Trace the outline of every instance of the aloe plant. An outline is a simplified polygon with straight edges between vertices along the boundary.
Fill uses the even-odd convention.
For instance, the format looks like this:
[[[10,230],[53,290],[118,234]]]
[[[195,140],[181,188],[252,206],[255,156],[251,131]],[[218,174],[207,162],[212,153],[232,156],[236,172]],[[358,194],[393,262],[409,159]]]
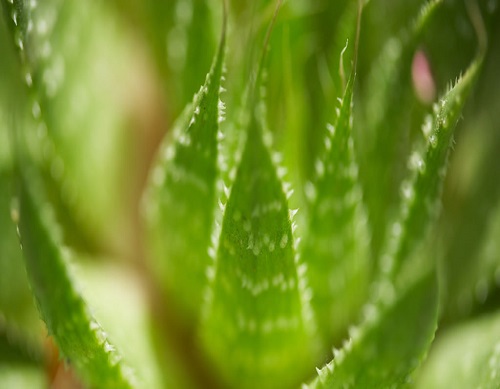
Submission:
[[[276,388],[499,387],[500,379],[497,289],[500,281],[498,148],[500,138],[494,115],[500,98],[492,84],[498,81],[498,2],[431,2],[350,1],[232,2],[177,0],[170,2],[84,2],[0,0],[0,186],[0,387],[179,388],[213,387]]]

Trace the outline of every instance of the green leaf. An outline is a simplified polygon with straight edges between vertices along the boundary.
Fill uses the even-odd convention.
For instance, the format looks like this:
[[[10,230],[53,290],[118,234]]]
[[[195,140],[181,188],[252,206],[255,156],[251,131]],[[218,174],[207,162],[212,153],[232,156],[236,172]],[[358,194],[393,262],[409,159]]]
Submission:
[[[208,0],[190,2],[182,1],[177,1],[175,23],[167,33],[167,47],[168,62],[172,70],[171,78],[174,84],[178,83],[177,90],[182,97],[181,104],[187,103],[202,81],[205,73],[211,61],[211,54],[217,43],[215,31],[213,27],[212,13],[218,4]],[[165,47],[162,39],[161,44]]]
[[[467,71],[434,107],[434,115],[426,118],[422,130],[427,143],[423,154],[418,148],[414,150],[409,159],[408,165],[412,173],[410,177],[402,183],[401,190],[402,199],[399,216],[390,227],[390,231],[387,248],[381,259],[381,265],[383,271],[396,273],[404,261],[425,237],[433,221],[435,221],[440,211],[439,203],[447,166],[449,152],[452,144],[454,131],[461,114],[466,99],[474,84],[482,64],[482,57],[479,57],[472,63]]]
[[[100,326],[91,315],[86,304],[77,290],[69,273],[67,252],[60,248],[60,237],[54,221],[50,205],[42,200],[43,189],[39,184],[39,177],[27,166],[23,166],[20,176],[19,201],[19,231],[28,275],[38,306],[42,318],[46,323],[48,331],[54,338],[67,363],[73,366],[84,381],[93,387],[106,388],[132,388],[130,373],[120,360],[120,356]]]
[[[372,245],[374,258],[377,260],[386,236],[386,221],[394,211],[394,205],[398,203],[398,189],[407,172],[406,166],[400,163],[410,151],[415,130],[420,124],[425,112],[423,106],[416,98],[411,78],[413,59],[420,43],[422,33],[433,17],[441,2],[432,0],[426,3],[422,8],[419,15],[410,27],[406,28],[397,35],[386,42],[369,75],[365,93],[367,98],[362,104],[364,116],[356,138],[360,146],[360,172],[366,196],[370,222],[373,233]]]
[[[465,100],[474,82],[483,58],[477,58],[466,73],[435,107],[434,120],[426,121],[423,130],[427,138],[425,158],[415,151],[409,161],[413,174],[410,180],[402,185],[401,212],[392,226],[387,249],[382,257],[380,278],[375,286],[375,292],[372,296],[373,303],[366,307],[364,320],[359,328],[349,331],[353,344],[348,343],[334,356],[334,360],[319,372],[319,376],[311,385],[329,387],[347,385],[353,387],[387,387],[391,385],[401,386],[410,379],[411,372],[419,365],[432,341],[437,324],[438,293],[435,266],[436,258],[426,259],[429,254],[429,236],[432,224],[439,210],[437,203],[439,199],[454,128],[459,117]]]
[[[121,169],[132,168],[125,161],[135,159],[123,151],[134,152],[128,145],[130,120],[134,115],[137,101],[130,102],[126,97],[132,95],[134,84],[131,80],[141,77],[139,72],[131,71],[135,66],[135,55],[124,44],[125,31],[119,20],[110,13],[107,4],[91,0],[85,4],[58,0],[38,1],[2,0],[4,15],[11,33],[9,38],[17,53],[15,78],[20,80],[15,92],[24,96],[22,115],[27,124],[18,126],[30,145],[47,181],[51,183],[55,208],[69,238],[87,249],[95,249],[96,246],[117,249],[127,231],[125,209],[131,202],[130,187],[123,188],[135,180],[128,178],[124,181]]]
[[[252,115],[249,125],[246,143],[227,204],[222,204],[223,216],[220,234],[215,229],[215,246],[212,251],[214,262],[208,273],[212,280],[208,293],[201,333],[207,352],[229,385],[245,387],[286,387],[293,384],[302,377],[310,363],[311,347],[311,313],[308,309],[308,289],[303,274],[305,268],[295,253],[291,217],[289,213],[286,194],[263,138],[261,125],[256,116]]]
[[[202,300],[202,293],[207,282],[206,269],[210,262],[207,250],[210,244],[211,229],[216,205],[217,176],[219,168],[217,138],[219,134],[219,122],[224,116],[224,104],[219,100],[225,47],[225,25],[219,48],[205,83],[195,97],[192,105],[187,107],[178,125],[174,130],[173,142],[166,138],[160,149],[160,155],[153,169],[145,201],[145,211],[148,230],[148,236],[151,248],[150,257],[153,270],[165,291],[178,301],[185,313],[192,318],[198,317]]]
[[[163,79],[163,84],[168,96],[176,96],[168,100],[168,110],[175,118],[189,101],[202,83],[212,60],[213,54],[217,46],[216,31],[218,25],[214,20],[219,8],[220,0],[197,0],[193,1],[179,0],[171,0],[167,2],[160,0],[141,2],[133,0],[114,1],[118,12],[127,12],[127,16],[140,26],[140,30],[146,37],[145,43],[150,46],[158,71]]]
[[[7,336],[34,355],[41,355],[43,336],[43,327],[34,303],[24,265],[22,253],[16,233],[16,228],[11,216],[11,208],[14,191],[15,176],[13,167],[12,154],[10,147],[9,130],[12,125],[10,121],[12,112],[8,112],[7,106],[14,107],[19,100],[11,95],[9,100],[2,95],[3,89],[0,93],[0,333],[5,332]],[[12,77],[12,73],[6,70],[5,63],[1,63],[0,68],[0,82],[2,86],[7,85],[9,81],[1,79],[3,77]],[[0,38],[4,32],[0,30]],[[0,42],[0,50],[4,49]],[[9,59],[6,54],[5,61]],[[11,105],[7,105],[8,100]]]
[[[347,40],[354,42],[359,4],[355,1],[347,1],[323,2],[320,13],[316,2],[304,2],[302,13],[289,15],[283,27],[283,43],[278,41],[272,45],[273,49],[270,54],[272,62],[268,77],[274,81],[269,86],[269,100],[280,109],[269,110],[270,122],[278,123],[276,141],[283,145],[285,163],[290,169],[290,178],[297,189],[303,188],[303,183],[314,179],[314,165],[318,156],[324,148],[324,140],[327,133],[323,123],[334,121],[335,116],[328,103],[343,96],[345,85],[350,73],[351,62],[345,61],[342,65],[338,55],[344,48]],[[348,45],[344,58],[352,58],[351,52],[355,45]],[[286,7],[282,10],[285,14],[292,7]],[[279,34],[276,34],[274,40],[278,40]],[[282,78],[283,86],[278,82]],[[344,68],[341,76],[340,67]]]
[[[500,323],[500,315],[496,313],[452,328],[446,331],[437,341],[417,380],[417,388],[427,389],[450,388],[461,389],[472,388],[492,389],[500,387],[500,345],[499,341]]]
[[[348,81],[343,99],[341,101],[337,119],[334,126],[329,126],[329,133],[324,141],[325,147],[323,156],[316,161],[316,183],[308,189],[311,202],[308,224],[302,248],[302,257],[308,268],[308,276],[312,290],[312,306],[317,319],[317,324],[325,344],[331,344],[334,337],[350,323],[366,298],[370,269],[368,248],[369,238],[362,201],[362,193],[358,181],[358,167],[355,161],[352,134],[352,101],[354,78],[354,71]]]
[[[396,300],[388,304],[368,305],[365,311],[365,321],[359,329],[354,328],[350,329],[350,337],[341,350],[334,350],[334,359],[318,372],[319,376],[310,384],[310,388],[399,388],[410,381],[410,373],[419,365],[432,341],[437,325],[437,283],[435,272],[430,272],[416,282],[398,289]]]
[[[0,333],[4,326],[8,335],[17,338],[20,343],[26,343],[26,347],[31,349],[36,354],[40,353],[42,341],[42,327],[39,322],[38,313],[34,304],[24,266],[22,252],[19,246],[19,241],[16,235],[16,229],[11,217],[10,211],[13,192],[13,174],[8,170],[4,170],[0,165],[0,285]]]
[[[121,353],[126,361],[130,363],[141,378],[141,386],[145,388],[156,389],[165,387],[162,382],[162,372],[166,379],[176,374],[171,365],[160,367],[156,358],[151,331],[151,320],[146,293],[137,274],[128,269],[101,261],[97,264],[81,258],[76,265],[75,273],[78,277],[88,303],[94,310],[96,320],[112,334],[114,343]]]

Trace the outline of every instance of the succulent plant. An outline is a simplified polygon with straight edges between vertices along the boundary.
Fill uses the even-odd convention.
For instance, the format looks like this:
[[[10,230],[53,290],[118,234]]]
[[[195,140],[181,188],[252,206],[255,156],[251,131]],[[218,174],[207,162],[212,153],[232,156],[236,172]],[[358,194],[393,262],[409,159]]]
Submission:
[[[500,277],[498,156],[500,133],[494,117],[500,98],[495,87],[499,58],[497,1],[352,1],[232,2],[204,0],[84,2],[1,0],[0,54],[0,387],[179,388],[214,387],[265,388],[381,388],[415,387],[494,388],[500,386],[499,318],[496,297]]]

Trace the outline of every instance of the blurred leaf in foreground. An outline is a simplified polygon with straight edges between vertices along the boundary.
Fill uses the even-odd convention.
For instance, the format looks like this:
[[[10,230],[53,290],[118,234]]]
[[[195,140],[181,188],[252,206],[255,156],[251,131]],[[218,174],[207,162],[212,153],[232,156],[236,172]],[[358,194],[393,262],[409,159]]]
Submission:
[[[470,322],[445,331],[437,341],[421,374],[418,378],[416,387],[424,389],[436,389],[445,388],[466,389],[471,388],[494,389],[500,387],[500,344],[499,340],[500,326],[500,316],[496,313]]]
[[[68,269],[68,252],[61,249],[60,232],[55,223],[51,205],[42,201],[43,190],[40,186],[38,178],[24,160],[21,167],[20,182],[19,207],[14,218],[18,218],[20,238],[23,249],[27,272],[38,306],[42,318],[46,323],[48,331],[54,338],[67,363],[74,366],[83,381],[95,387],[104,388],[132,388],[132,376],[120,359],[122,358],[109,341],[106,334],[90,313],[86,304],[77,290]]]

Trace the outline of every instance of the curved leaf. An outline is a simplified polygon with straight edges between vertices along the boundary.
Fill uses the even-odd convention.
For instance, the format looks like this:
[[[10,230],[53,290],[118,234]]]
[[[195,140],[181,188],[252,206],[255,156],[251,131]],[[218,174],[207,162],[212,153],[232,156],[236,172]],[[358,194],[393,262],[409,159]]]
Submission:
[[[373,304],[367,306],[364,320],[359,329],[353,329],[350,333],[351,338],[355,338],[352,345],[348,343],[334,356],[334,360],[319,372],[319,377],[313,382],[312,386],[346,385],[350,387],[399,387],[409,380],[410,375],[424,357],[432,341],[437,324],[438,297],[435,264],[437,258],[426,259],[429,232],[439,209],[437,205],[439,198],[454,129],[466,98],[473,85],[482,62],[481,57],[472,63],[465,75],[450,90],[435,108],[434,121],[425,121],[424,132],[428,140],[425,158],[415,152],[409,160],[413,173],[412,180],[403,184],[402,191],[401,212],[392,226],[388,247],[381,261],[381,278],[375,286],[375,293],[372,298]],[[398,341],[390,344],[395,336]],[[384,362],[378,366],[379,359]]]
[[[14,190],[13,185],[14,180],[12,172],[4,170],[0,165],[0,286],[0,333],[3,329],[11,336],[18,339],[20,343],[26,343],[26,347],[31,348],[34,354],[40,354],[42,346],[42,328],[29,285],[24,265],[22,252],[19,246],[19,241],[16,235],[16,229],[11,217],[10,209]]]
[[[67,265],[67,253],[61,250],[58,232],[52,216],[50,205],[41,200],[42,189],[38,184],[38,177],[24,165],[20,174],[19,203],[19,231],[28,275],[38,306],[42,318],[46,323],[48,331],[54,338],[67,363],[73,366],[84,381],[92,386],[102,388],[132,388],[132,378],[117,352],[100,326],[91,315],[87,306],[73,284]]]
[[[98,264],[80,261],[76,265],[75,273],[79,276],[79,280],[89,305],[93,308],[96,320],[112,334],[114,343],[121,352],[125,360],[131,364],[141,378],[141,386],[150,389],[159,389],[163,387],[161,370],[167,379],[175,376],[172,366],[159,366],[159,362],[155,358],[154,345],[151,332],[151,320],[146,293],[140,282],[138,275],[120,266],[108,264]]]
[[[10,209],[14,192],[14,186],[15,178],[9,130],[13,128],[13,121],[21,97],[18,88],[21,83],[17,78],[16,57],[6,30],[5,21],[2,17],[5,10],[0,6],[0,50],[2,57],[0,64],[0,332],[4,332],[8,338],[38,358],[42,354],[43,327],[35,306],[24,266],[22,254],[16,234],[15,225],[12,221]]]
[[[421,153],[418,149],[413,152],[409,159],[408,164],[413,176],[408,180],[403,182],[401,189],[402,200],[399,217],[390,227],[387,250],[381,259],[381,266],[384,271],[396,273],[404,261],[424,238],[429,228],[436,219],[440,209],[439,203],[448,161],[448,156],[452,143],[454,131],[466,100],[475,82],[482,63],[482,56],[474,61],[466,72],[434,107],[434,117],[427,117],[422,129],[427,142],[425,152]]]
[[[411,381],[411,372],[419,365],[431,343],[437,326],[437,280],[434,272],[430,272],[413,284],[397,290],[398,296],[395,302],[386,306],[369,306],[366,311],[367,319],[359,329],[351,329],[349,340],[340,351],[334,350],[334,360],[318,372],[319,376],[311,383],[310,388],[397,388],[403,386]]]
[[[411,139],[414,135],[412,130],[420,124],[425,112],[423,107],[415,95],[411,79],[412,62],[419,45],[423,31],[432,19],[442,0],[431,0],[424,5],[414,23],[386,42],[380,55],[369,74],[366,90],[367,100],[361,102],[364,109],[362,123],[356,138],[360,146],[360,174],[364,187],[373,237],[372,241],[373,257],[377,260],[386,237],[386,228],[387,219],[393,212],[394,204],[398,204],[398,187],[407,173],[405,165],[400,163],[410,151]]]
[[[133,116],[129,107],[135,108],[138,101],[128,102],[127,97],[134,86],[131,81],[141,73],[129,71],[134,65],[134,56],[124,44],[124,29],[105,3],[91,0],[85,3],[56,0],[41,1],[1,0],[10,33],[10,40],[17,49],[16,76],[20,81],[15,92],[26,97],[22,103],[22,113],[28,125],[19,126],[39,164],[46,181],[51,184],[56,211],[64,227],[67,238],[88,249],[103,247],[117,249],[127,231],[127,219],[122,217],[131,201],[130,191],[131,179],[123,180],[121,169],[128,168],[124,151],[135,152],[130,148],[126,149],[129,135],[126,131]]]

